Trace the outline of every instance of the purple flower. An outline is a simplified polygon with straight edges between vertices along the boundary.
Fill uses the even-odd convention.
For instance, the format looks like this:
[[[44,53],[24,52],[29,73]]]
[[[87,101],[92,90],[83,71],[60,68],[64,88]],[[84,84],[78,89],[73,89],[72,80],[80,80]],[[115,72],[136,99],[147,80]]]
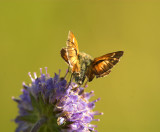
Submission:
[[[47,72],[47,67],[46,70],[46,74],[42,74],[42,69],[40,69],[41,73],[41,77],[37,77],[36,73],[34,73],[34,79],[29,72],[32,83],[27,86],[24,82],[23,85],[22,94],[19,99],[11,98],[18,103],[19,113],[15,120],[18,125],[16,132],[28,132],[32,131],[33,132],[37,129],[40,132],[85,132],[96,131],[95,128],[96,126],[91,124],[92,121],[99,121],[99,119],[94,119],[94,116],[103,114],[104,113],[95,112],[92,110],[95,106],[95,104],[99,99],[92,102],[89,102],[90,97],[93,96],[93,91],[89,93],[85,92],[83,87],[79,87],[76,83],[72,82],[69,84],[64,78],[60,78],[60,72],[53,77],[52,79]]]

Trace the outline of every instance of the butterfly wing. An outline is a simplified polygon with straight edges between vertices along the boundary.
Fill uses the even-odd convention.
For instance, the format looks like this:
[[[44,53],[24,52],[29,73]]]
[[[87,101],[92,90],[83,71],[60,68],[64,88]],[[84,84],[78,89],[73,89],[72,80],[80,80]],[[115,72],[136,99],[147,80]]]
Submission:
[[[72,72],[75,73],[73,72],[79,73],[80,71],[79,61],[78,57],[79,53],[78,44],[76,39],[74,35],[71,31],[69,31],[67,43],[65,44],[67,44],[66,51],[67,56],[68,60],[68,62],[71,68],[72,68]]]
[[[88,76],[89,81],[92,81],[95,76],[97,77],[95,78],[103,77],[109,74],[111,71],[110,69],[119,62],[120,57],[123,55],[123,51],[118,51],[116,52],[110,53],[102,56],[100,57],[95,58],[92,62],[90,67],[87,73],[87,78]]]
[[[65,61],[68,65],[69,64],[67,56],[67,52],[66,48],[62,48],[61,51],[61,56]]]

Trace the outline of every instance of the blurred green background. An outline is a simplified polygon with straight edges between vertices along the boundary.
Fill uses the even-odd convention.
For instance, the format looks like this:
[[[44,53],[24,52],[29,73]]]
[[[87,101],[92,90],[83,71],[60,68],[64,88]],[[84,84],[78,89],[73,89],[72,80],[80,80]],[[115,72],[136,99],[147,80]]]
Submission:
[[[17,105],[11,99],[12,96],[18,97],[21,94],[22,82],[31,83],[27,73],[36,71],[39,75],[39,68],[47,66],[50,74],[53,76],[54,72],[58,72],[58,69],[62,69],[64,75],[67,66],[60,56],[61,47],[65,47],[68,33],[69,30],[73,31],[78,41],[80,51],[84,51],[94,57],[97,57],[110,52],[121,50],[126,51],[118,65],[115,66],[109,76],[99,79],[95,79],[89,84],[88,91],[94,90],[96,95],[92,99],[101,97],[101,101],[97,103],[95,109],[104,112],[104,116],[97,116],[101,121],[92,123],[98,125],[97,131],[102,132],[160,132],[160,2],[153,1],[149,0],[145,1],[141,0],[140,1],[110,0],[45,0],[27,0],[23,1],[17,0],[9,0],[5,1],[0,1],[0,69],[0,104],[0,131],[5,132],[13,132],[17,125],[12,121],[18,113]]]

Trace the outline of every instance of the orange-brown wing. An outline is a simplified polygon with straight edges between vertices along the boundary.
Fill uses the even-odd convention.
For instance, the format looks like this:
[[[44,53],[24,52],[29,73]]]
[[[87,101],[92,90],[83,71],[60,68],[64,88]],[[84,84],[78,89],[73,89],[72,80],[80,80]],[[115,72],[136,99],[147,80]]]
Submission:
[[[88,76],[87,76],[89,79],[89,81],[92,81],[95,75],[97,77],[95,78],[103,77],[109,74],[111,71],[110,69],[119,62],[120,57],[123,55],[123,51],[118,51],[116,52],[110,53],[102,56],[100,57],[95,58],[91,64],[90,68],[88,69],[90,69],[88,73]]]
[[[79,73],[80,71],[79,61],[78,56],[79,52],[78,45],[77,41],[74,35],[71,31],[69,31],[67,43],[66,42],[67,46],[66,49],[68,61],[71,68],[72,68],[72,72],[74,72]]]
[[[61,51],[61,57],[65,60],[67,64],[69,64],[67,56],[67,53],[66,48],[62,48]]]

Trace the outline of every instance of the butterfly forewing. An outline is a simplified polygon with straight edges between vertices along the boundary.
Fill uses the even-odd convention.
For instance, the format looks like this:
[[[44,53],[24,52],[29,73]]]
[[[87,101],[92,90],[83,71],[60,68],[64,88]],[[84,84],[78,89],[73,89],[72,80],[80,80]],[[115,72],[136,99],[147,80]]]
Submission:
[[[70,31],[69,31],[67,43],[66,42],[67,45],[66,50],[68,61],[71,68],[72,66],[72,72],[79,72],[80,70],[78,56],[79,53],[77,40],[76,39],[72,32]]]
[[[79,53],[78,44],[76,39],[74,35],[71,31],[69,31],[68,36],[67,43],[66,43],[68,48],[69,47],[70,47],[75,49],[78,55]]]
[[[107,71],[102,74],[96,75],[96,78],[98,78],[106,76],[112,71],[110,70]]]
[[[107,75],[112,71],[110,70],[113,66],[119,62],[119,58],[123,55],[123,51],[117,51],[119,52],[115,52],[104,55],[100,57],[95,58],[92,63],[91,65],[91,69],[93,70],[88,71],[92,73],[88,73],[89,76],[88,77],[90,81],[95,77],[93,75],[94,73],[97,78],[106,76]]]

